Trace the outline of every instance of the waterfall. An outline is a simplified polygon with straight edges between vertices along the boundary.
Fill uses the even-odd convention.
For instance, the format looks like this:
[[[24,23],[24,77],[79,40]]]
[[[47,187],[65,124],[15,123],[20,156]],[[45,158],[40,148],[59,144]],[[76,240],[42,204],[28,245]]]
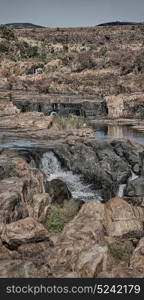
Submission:
[[[119,188],[117,192],[117,195],[115,196],[120,197],[122,198],[124,193],[124,190],[126,186],[126,184],[121,184],[120,183]],[[135,180],[135,179],[139,177],[132,171],[131,170],[131,175],[128,180],[128,182]]]
[[[122,198],[123,197],[124,189],[126,186],[126,184],[120,184],[119,187],[117,194],[117,198],[118,197]]]
[[[60,163],[57,158],[51,150],[50,152],[48,152],[44,153],[42,158],[40,168],[44,173],[47,177],[49,181],[53,179],[55,178],[52,178],[52,175],[60,173],[61,169],[61,167]]]
[[[92,185],[83,183],[81,176],[73,173],[72,171],[67,171],[63,170],[59,161],[55,155],[52,151],[51,151],[44,153],[42,158],[41,161],[40,168],[47,177],[48,181],[50,181],[54,179],[60,179],[67,184],[68,187],[71,192],[73,198],[77,200],[82,200],[80,201],[86,202],[90,200],[94,200],[99,199],[97,200],[103,201],[103,200],[100,196],[97,191],[92,189]]]
[[[131,181],[137,178],[138,178],[138,174],[137,176],[132,170],[131,172],[131,178],[130,176],[129,181]]]
[[[36,168],[36,164],[34,160],[35,159],[31,159],[30,164],[31,169],[32,168]]]

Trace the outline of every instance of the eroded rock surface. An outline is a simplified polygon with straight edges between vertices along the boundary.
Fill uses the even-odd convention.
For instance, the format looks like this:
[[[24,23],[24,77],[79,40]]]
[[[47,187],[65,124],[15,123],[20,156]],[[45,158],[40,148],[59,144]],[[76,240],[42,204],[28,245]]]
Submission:
[[[99,277],[104,276],[108,277],[108,271],[111,277],[116,276],[116,265],[119,264],[119,273],[117,272],[117,277],[121,276],[122,272],[130,276],[132,270],[127,266],[133,251],[133,247],[130,242],[129,247],[127,239],[123,239],[121,244],[121,238],[125,233],[130,234],[135,231],[141,231],[143,227],[144,209],[131,206],[123,200],[119,198],[110,199],[110,204],[103,204],[98,201],[92,201],[84,205],[83,206],[77,216],[67,225],[66,225],[64,230],[57,240],[53,250],[49,257],[51,269],[55,271],[58,277],[68,277],[71,271],[75,277]],[[137,272],[134,267],[132,277],[137,276]],[[127,261],[125,261],[125,247],[127,250]],[[116,247],[118,237],[120,238],[119,242],[119,246]],[[110,239],[114,240],[110,243]],[[123,266],[122,261],[125,263]],[[109,247],[111,246],[113,241],[113,246]]]
[[[136,170],[138,175],[141,173],[140,166],[140,158],[141,146],[139,149],[133,144],[129,141],[120,140],[104,141],[98,141],[92,138],[82,143],[78,142],[75,144],[65,144],[58,147],[54,149],[54,151],[62,162],[64,166],[76,173],[81,174],[87,183],[93,183],[95,187],[99,192],[104,200],[108,200],[111,198],[116,196],[118,191],[119,185],[122,184],[127,183],[129,178],[131,177],[131,171]]]
[[[130,260],[130,266],[131,268],[136,270],[139,275],[139,277],[142,277],[143,279],[144,273],[144,238],[141,238],[135,250],[134,251],[132,256]]]
[[[4,119],[0,121],[0,127],[4,127],[4,128],[8,127],[13,129],[22,128],[22,129],[29,128],[32,126],[35,128],[43,129],[51,127],[52,123],[52,119],[50,117],[46,116],[43,115],[43,113],[33,112],[27,112],[29,113],[18,114],[16,118],[15,115],[3,118]]]
[[[44,222],[46,219],[48,215],[51,205],[52,200],[51,199],[48,193],[40,193],[38,194],[34,194],[32,199],[31,206],[31,211],[30,215],[31,215],[40,222]]]
[[[11,102],[7,100],[8,101],[4,101],[2,102],[1,100],[0,109],[0,117],[12,115],[16,115],[20,113],[20,110],[16,107],[18,106],[16,106]]]
[[[30,261],[20,260],[2,260],[0,266],[0,278],[36,278],[51,277],[52,275],[49,269],[49,266],[45,265],[43,265],[40,263]]]
[[[144,210],[144,208],[143,207],[139,207],[133,206],[127,203],[127,202],[120,198],[116,198],[108,201],[105,206],[105,227],[108,235],[111,236],[123,236],[124,234],[143,231]]]
[[[3,242],[7,244],[11,249],[16,248],[20,245],[30,243],[31,241],[31,243],[35,242],[36,243],[45,240],[49,240],[49,236],[47,231],[43,226],[43,225],[39,223],[35,220],[32,218],[28,217],[28,218],[14,222],[11,223],[6,225],[3,232],[2,233],[1,238]]]
[[[22,219],[28,216],[28,210],[25,204],[23,192],[24,188],[24,183],[20,178],[14,177],[10,177],[12,178],[5,179],[0,181],[0,223],[9,223],[17,220]]]

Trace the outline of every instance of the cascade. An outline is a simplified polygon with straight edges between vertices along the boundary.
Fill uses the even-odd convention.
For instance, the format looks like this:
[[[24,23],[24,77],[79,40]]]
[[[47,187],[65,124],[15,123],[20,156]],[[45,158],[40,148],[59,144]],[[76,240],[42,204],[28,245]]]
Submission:
[[[62,168],[60,163],[58,159],[52,151],[51,151],[44,153],[42,158],[41,161],[40,168],[47,177],[48,181],[50,181],[54,179],[60,179],[67,184],[68,187],[71,192],[73,198],[81,201],[86,202],[90,200],[94,200],[99,199],[97,200],[103,201],[103,200],[100,196],[97,191],[92,189],[92,185],[90,184],[85,184],[82,179],[80,175],[76,174],[75,174],[71,171],[67,171],[63,169]]]

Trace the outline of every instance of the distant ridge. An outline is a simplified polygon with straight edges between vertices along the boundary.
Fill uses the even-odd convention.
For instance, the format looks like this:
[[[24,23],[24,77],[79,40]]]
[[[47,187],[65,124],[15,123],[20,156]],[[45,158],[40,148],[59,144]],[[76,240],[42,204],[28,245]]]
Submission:
[[[142,22],[132,22],[124,21],[126,22],[117,21],[113,21],[115,22],[110,22],[98,24],[97,26],[111,26],[126,25],[144,25],[144,23]]]
[[[43,26],[37,25],[30,23],[8,23],[4,25],[7,25],[5,26],[11,27],[17,29],[24,29],[27,28],[25,29],[30,28],[46,28]]]

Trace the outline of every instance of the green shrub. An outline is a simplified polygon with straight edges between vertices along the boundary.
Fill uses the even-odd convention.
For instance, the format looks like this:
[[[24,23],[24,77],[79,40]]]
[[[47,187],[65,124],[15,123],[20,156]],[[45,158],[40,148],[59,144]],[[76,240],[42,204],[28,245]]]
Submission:
[[[13,29],[8,27],[5,25],[0,25],[0,31],[2,34],[2,38],[4,38],[8,40],[14,40],[15,38],[14,30]]]
[[[58,233],[62,231],[65,225],[66,224],[73,219],[76,214],[78,211],[79,207],[78,202],[77,202],[74,200],[65,200],[64,203],[63,207],[61,207],[57,204],[58,205],[52,205],[50,214],[44,224],[44,225],[49,232],[53,232]]]
[[[47,53],[45,49],[42,49],[42,50],[39,56],[40,60],[41,60],[46,63],[47,61]]]
[[[38,57],[39,55],[38,51],[38,47],[36,46],[30,46],[27,50],[27,56],[30,58]]]
[[[130,256],[131,255],[133,251],[133,247],[131,243],[132,242],[121,243],[115,242],[117,243],[113,243],[109,246],[110,248],[110,252],[112,256],[115,260],[122,261],[120,260],[124,261],[128,261]]]
[[[104,56],[106,56],[107,52],[107,48],[105,47],[103,47],[99,50],[98,55],[99,57]]]
[[[50,215],[45,223],[45,225],[49,232],[53,232],[57,233],[62,231],[64,226],[64,225],[60,211],[56,210],[58,209],[53,209]]]
[[[0,45],[0,53],[3,53],[8,52],[9,48],[8,44],[5,42],[1,42]]]

